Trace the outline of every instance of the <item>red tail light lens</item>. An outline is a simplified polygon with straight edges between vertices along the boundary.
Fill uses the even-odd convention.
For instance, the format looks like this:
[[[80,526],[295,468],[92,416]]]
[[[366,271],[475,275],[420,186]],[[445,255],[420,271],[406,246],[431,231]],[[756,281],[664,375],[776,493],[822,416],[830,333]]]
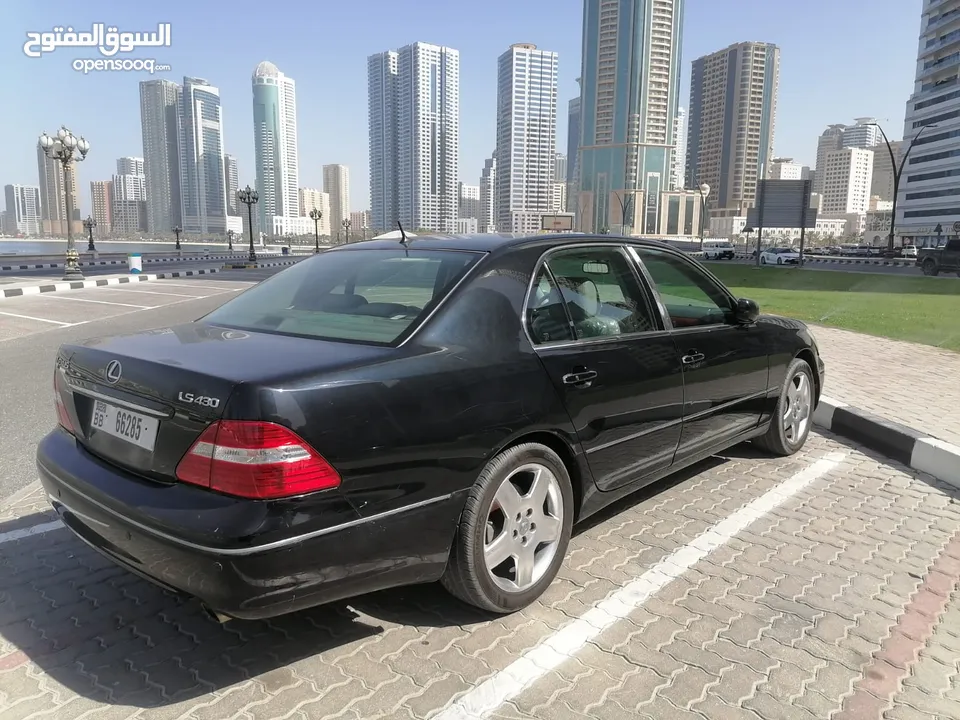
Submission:
[[[225,494],[252,499],[274,499],[300,495],[339,486],[341,478],[335,469],[304,440],[291,430],[278,424],[262,422],[221,420],[214,423],[205,430],[178,464],[176,475],[180,481],[208,488]]]
[[[65,430],[71,434],[76,434],[74,426],[62,398],[63,384],[62,375],[59,369],[55,369],[54,380],[54,384],[55,406],[59,425]]]

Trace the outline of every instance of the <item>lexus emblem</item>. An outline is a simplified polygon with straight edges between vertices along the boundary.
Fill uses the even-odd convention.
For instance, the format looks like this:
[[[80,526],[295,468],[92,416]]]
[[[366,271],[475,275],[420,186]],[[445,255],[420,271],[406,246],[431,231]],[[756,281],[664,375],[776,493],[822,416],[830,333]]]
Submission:
[[[122,367],[120,362],[116,360],[112,360],[107,365],[105,371],[105,376],[107,381],[112,384],[116,384],[120,380],[122,373]]]

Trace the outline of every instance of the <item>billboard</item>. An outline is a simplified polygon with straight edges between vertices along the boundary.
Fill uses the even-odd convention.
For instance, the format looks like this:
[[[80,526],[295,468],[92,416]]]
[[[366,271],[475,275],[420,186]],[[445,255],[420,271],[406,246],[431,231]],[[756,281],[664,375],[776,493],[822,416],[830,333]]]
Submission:
[[[747,226],[756,229],[760,227],[767,228],[803,228],[812,229],[816,227],[817,210],[810,207],[811,184],[809,180],[763,180],[759,182],[756,207],[747,209]]]
[[[551,215],[545,215],[541,216],[541,229],[546,231],[557,232],[562,232],[573,231],[574,227],[574,214],[553,214]]]

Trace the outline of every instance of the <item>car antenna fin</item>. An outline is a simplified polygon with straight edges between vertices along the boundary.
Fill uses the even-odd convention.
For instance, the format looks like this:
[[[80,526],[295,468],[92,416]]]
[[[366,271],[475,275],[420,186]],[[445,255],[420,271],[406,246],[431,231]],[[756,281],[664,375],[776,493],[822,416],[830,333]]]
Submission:
[[[401,236],[400,243],[404,248],[407,253],[409,240],[408,239],[400,221],[397,221],[398,226]]]

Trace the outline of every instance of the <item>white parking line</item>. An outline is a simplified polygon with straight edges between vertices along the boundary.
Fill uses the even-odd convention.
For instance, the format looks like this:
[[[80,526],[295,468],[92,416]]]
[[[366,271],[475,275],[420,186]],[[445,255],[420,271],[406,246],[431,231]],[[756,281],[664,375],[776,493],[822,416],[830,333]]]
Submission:
[[[36,525],[3,533],[0,533],[0,544],[10,542],[35,535],[41,534],[64,527],[61,521],[58,520],[50,522]]]
[[[23,319],[54,324],[63,327],[68,327],[81,323],[70,323],[20,314],[5,312],[0,312],[0,315],[8,316]]]
[[[119,306],[140,309],[149,309],[155,306],[147,306],[124,303],[113,302],[74,297],[72,296],[59,295],[55,293],[48,293],[49,297],[43,297],[43,299],[47,299],[66,300],[70,301]]]
[[[158,292],[156,291],[127,289],[126,287],[114,286],[104,286],[108,289],[121,292],[125,292],[145,294],[169,296],[196,299],[202,299],[208,296],[197,296],[186,294],[172,293]]]
[[[495,712],[503,703],[517,696],[534,683],[572,657],[599,634],[644,605],[647,600],[754,522],[777,508],[842,462],[847,454],[837,452],[820,459],[708,529],[688,544],[676,550],[638,578],[610,595],[596,606],[540,643],[494,676],[466,693],[437,715],[432,720],[480,720]]]

